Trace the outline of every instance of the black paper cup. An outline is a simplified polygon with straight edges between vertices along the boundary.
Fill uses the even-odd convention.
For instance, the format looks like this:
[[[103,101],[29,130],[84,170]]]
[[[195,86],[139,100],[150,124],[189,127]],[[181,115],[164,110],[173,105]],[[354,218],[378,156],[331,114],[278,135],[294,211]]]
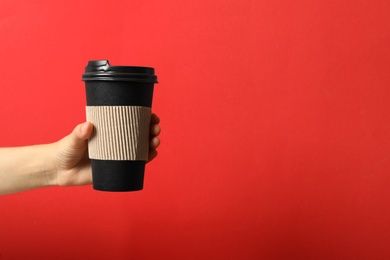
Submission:
[[[94,132],[88,142],[89,159],[91,158],[93,186],[94,190],[109,191],[135,191],[143,189],[144,180],[145,164],[148,158],[151,110],[154,86],[157,81],[157,77],[154,72],[154,68],[134,66],[111,66],[107,60],[89,61],[82,78],[85,83],[87,104],[86,109],[87,120],[94,125]]]

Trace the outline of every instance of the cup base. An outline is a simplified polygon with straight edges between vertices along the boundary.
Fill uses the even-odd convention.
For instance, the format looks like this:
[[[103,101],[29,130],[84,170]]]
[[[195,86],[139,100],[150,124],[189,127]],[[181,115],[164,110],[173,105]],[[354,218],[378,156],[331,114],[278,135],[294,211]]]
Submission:
[[[92,159],[91,162],[92,169],[93,189],[101,191],[123,192],[130,191],[138,191],[143,189],[144,177],[145,165],[146,161],[126,161],[104,160],[98,160]]]

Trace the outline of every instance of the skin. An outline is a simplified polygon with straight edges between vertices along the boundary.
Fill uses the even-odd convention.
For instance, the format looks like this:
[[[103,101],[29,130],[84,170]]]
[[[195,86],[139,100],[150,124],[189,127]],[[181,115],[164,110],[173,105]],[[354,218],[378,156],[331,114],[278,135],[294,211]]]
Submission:
[[[60,140],[53,143],[40,145],[10,148],[0,148],[0,195],[15,193],[38,188],[42,188],[52,186],[72,186],[87,185],[92,183],[92,175],[90,161],[88,157],[88,139],[91,135],[93,131],[93,124],[86,122],[76,126],[72,132]],[[156,150],[160,143],[158,136],[162,130],[159,126],[160,119],[154,114],[152,114],[150,133],[150,149],[148,162],[152,161],[157,155]]]

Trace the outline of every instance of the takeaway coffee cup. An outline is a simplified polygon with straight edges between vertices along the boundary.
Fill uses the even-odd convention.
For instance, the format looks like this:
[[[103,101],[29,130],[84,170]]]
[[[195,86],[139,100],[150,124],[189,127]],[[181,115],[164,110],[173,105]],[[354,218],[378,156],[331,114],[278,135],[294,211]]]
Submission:
[[[103,191],[134,191],[143,189],[145,165],[148,158],[149,146],[149,138],[152,100],[154,85],[158,81],[153,68],[134,66],[111,66],[107,60],[89,61],[82,78],[85,83],[87,104],[86,109],[86,119],[94,125],[94,132],[88,142],[89,157],[91,161],[92,169],[93,189]]]

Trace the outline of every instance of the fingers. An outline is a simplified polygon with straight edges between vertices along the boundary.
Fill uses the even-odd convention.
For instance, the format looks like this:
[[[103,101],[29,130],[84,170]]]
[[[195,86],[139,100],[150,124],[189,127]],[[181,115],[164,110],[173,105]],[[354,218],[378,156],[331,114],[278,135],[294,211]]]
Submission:
[[[156,137],[153,137],[150,141],[150,149],[156,149],[160,144],[160,139]]]
[[[85,146],[85,143],[87,139],[91,136],[93,130],[93,126],[91,123],[87,122],[80,124],[74,128],[74,129],[70,135],[68,136],[69,138],[70,146],[74,148],[79,148]]]
[[[161,130],[160,126],[156,124],[155,125],[151,125],[150,133],[152,137],[158,136],[160,134]]]
[[[160,140],[157,136],[160,134],[161,130],[160,126],[158,125],[160,121],[159,117],[155,114],[152,114],[151,120],[150,135],[150,149],[153,150],[157,148],[160,144]]]
[[[155,150],[151,150],[150,149],[149,154],[148,162],[152,161],[157,155],[159,153]]]
[[[75,136],[75,138],[82,140],[86,140],[90,137],[92,133],[93,127],[92,123],[88,122],[84,122],[86,123],[79,124],[74,130],[72,134],[76,135]]]
[[[152,126],[154,124],[159,124],[160,123],[160,119],[156,114],[152,113],[151,118],[151,122]]]
[[[84,140],[88,139],[91,135],[92,133],[93,127],[92,123],[88,122],[87,122],[80,124],[79,138]]]
[[[151,124],[150,129],[151,138],[158,136],[160,134],[161,130],[160,126],[158,124],[160,123],[160,119],[159,118],[156,114],[152,114],[151,120]]]
[[[150,146],[148,162],[152,161],[158,154],[158,153],[156,150],[157,148],[160,144],[160,140],[158,137],[159,133],[160,135],[161,130],[160,126],[158,124],[160,123],[160,119],[156,114],[152,114],[151,118],[150,137]]]

